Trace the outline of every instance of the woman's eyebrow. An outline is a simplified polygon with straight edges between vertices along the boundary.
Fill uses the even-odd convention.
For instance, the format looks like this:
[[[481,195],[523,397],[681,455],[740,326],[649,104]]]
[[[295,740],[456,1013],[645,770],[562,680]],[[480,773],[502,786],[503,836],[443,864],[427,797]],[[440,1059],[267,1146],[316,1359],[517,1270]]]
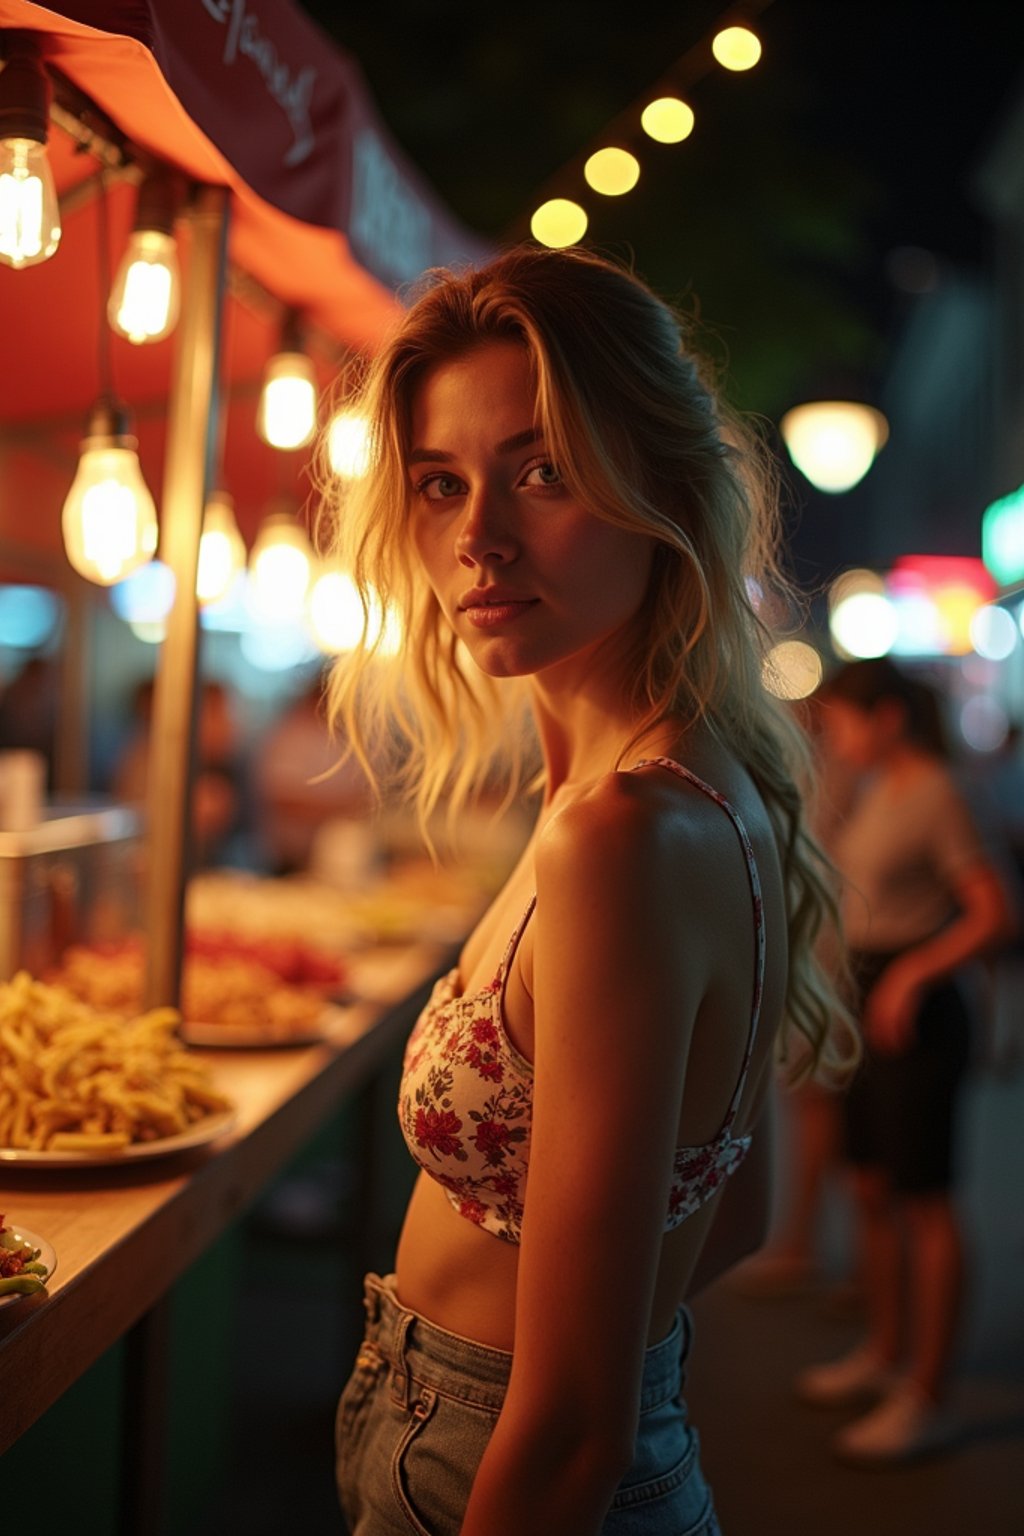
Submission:
[[[499,442],[495,447],[496,453],[503,453],[527,446],[543,438],[543,432],[537,427],[530,427]]]
[[[494,451],[500,454],[516,450],[539,440],[544,436],[538,427],[530,427],[502,440],[495,445]],[[409,465],[426,462],[452,462],[456,456],[443,450],[416,447],[410,451],[405,462]]]

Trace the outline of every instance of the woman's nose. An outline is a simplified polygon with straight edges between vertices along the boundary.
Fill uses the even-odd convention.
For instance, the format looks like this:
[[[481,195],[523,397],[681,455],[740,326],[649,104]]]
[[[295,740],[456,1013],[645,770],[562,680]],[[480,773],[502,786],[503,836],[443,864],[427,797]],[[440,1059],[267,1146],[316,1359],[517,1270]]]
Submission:
[[[509,510],[505,508],[498,497],[482,489],[473,492],[467,500],[456,538],[456,551],[459,561],[466,566],[480,566],[491,560],[506,562],[514,558],[517,547]]]

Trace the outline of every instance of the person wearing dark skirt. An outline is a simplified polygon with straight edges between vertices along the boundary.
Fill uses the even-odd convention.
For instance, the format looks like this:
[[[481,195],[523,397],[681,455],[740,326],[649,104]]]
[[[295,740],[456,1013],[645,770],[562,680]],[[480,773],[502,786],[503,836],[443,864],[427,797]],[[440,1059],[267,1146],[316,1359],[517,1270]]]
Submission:
[[[848,663],[827,681],[820,699],[831,752],[864,773],[860,791],[831,848],[844,878],[844,922],[864,1042],[864,1059],[844,1098],[845,1155],[851,1171],[867,1317],[867,1335],[849,1355],[802,1372],[796,1386],[804,1400],[821,1405],[876,1404],[838,1434],[835,1450],[846,1460],[862,1463],[896,1462],[939,1449],[953,1438],[952,1423],[944,1408],[964,1289],[964,1244],[953,1194],[960,1092],[971,1054],[969,1013],[956,978],[962,967],[1002,940],[1011,926],[1010,903],[965,801],[943,759],[936,696],[884,659]]]

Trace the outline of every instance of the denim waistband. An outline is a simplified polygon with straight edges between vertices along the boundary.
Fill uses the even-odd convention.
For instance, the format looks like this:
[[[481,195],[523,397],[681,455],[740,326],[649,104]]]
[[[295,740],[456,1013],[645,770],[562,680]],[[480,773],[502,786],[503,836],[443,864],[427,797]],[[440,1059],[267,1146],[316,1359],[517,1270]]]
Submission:
[[[367,1317],[366,1340],[392,1368],[394,1397],[406,1398],[410,1380],[449,1394],[457,1387],[459,1398],[496,1411],[502,1406],[512,1364],[512,1353],[481,1344],[442,1328],[400,1304],[395,1293],[395,1277],[370,1274],[364,1280],[364,1305]],[[681,1370],[689,1353],[693,1325],[688,1310],[681,1306],[666,1337],[646,1350],[641,1387],[641,1412],[647,1412],[673,1397],[680,1390]]]

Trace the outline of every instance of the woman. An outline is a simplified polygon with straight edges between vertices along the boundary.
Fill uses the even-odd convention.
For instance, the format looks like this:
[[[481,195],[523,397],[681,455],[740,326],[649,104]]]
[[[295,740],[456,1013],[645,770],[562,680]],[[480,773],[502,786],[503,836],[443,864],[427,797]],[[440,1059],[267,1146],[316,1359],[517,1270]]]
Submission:
[[[963,1287],[963,1240],[952,1194],[956,1108],[969,1056],[969,1020],[954,977],[960,968],[1005,937],[1012,927],[1009,903],[967,807],[942,759],[944,745],[936,696],[884,659],[848,663],[821,690],[823,727],[835,758],[862,774],[862,787],[832,849],[845,880],[844,929],[853,952],[866,1048],[864,1066],[844,1099],[845,1151],[851,1170],[867,1316],[867,1337],[844,1358],[804,1371],[796,1384],[805,1400],[826,1405],[880,1401],[838,1435],[835,1448],[847,1461],[892,1463],[939,1447],[950,1431],[941,1409],[956,1335]]]
[[[400,613],[406,640],[398,669],[375,666],[373,640],[335,672],[332,709],[368,766],[374,737],[399,730],[424,826],[445,795],[452,817],[497,760],[517,783],[525,774],[524,703],[540,755],[541,812],[520,861],[419,1019],[407,1052],[399,1107],[403,1134],[420,1169],[390,1278],[367,1280],[367,1336],[337,1415],[340,1500],[352,1533],[461,1532],[463,1536],[718,1531],[679,1390],[689,1327],[682,1300],[762,1239],[768,1137],[758,1123],[780,1021],[807,1042],[810,1057],[831,1067],[855,1048],[829,1031],[835,1008],[810,949],[828,894],[793,785],[794,736],[761,687],[763,631],[749,595],[773,573],[771,487],[755,448],[703,384],[670,311],[633,277],[590,254],[518,249],[478,272],[438,275],[371,368],[360,405],[371,424],[371,473],[337,507],[338,553],[367,596]]]

